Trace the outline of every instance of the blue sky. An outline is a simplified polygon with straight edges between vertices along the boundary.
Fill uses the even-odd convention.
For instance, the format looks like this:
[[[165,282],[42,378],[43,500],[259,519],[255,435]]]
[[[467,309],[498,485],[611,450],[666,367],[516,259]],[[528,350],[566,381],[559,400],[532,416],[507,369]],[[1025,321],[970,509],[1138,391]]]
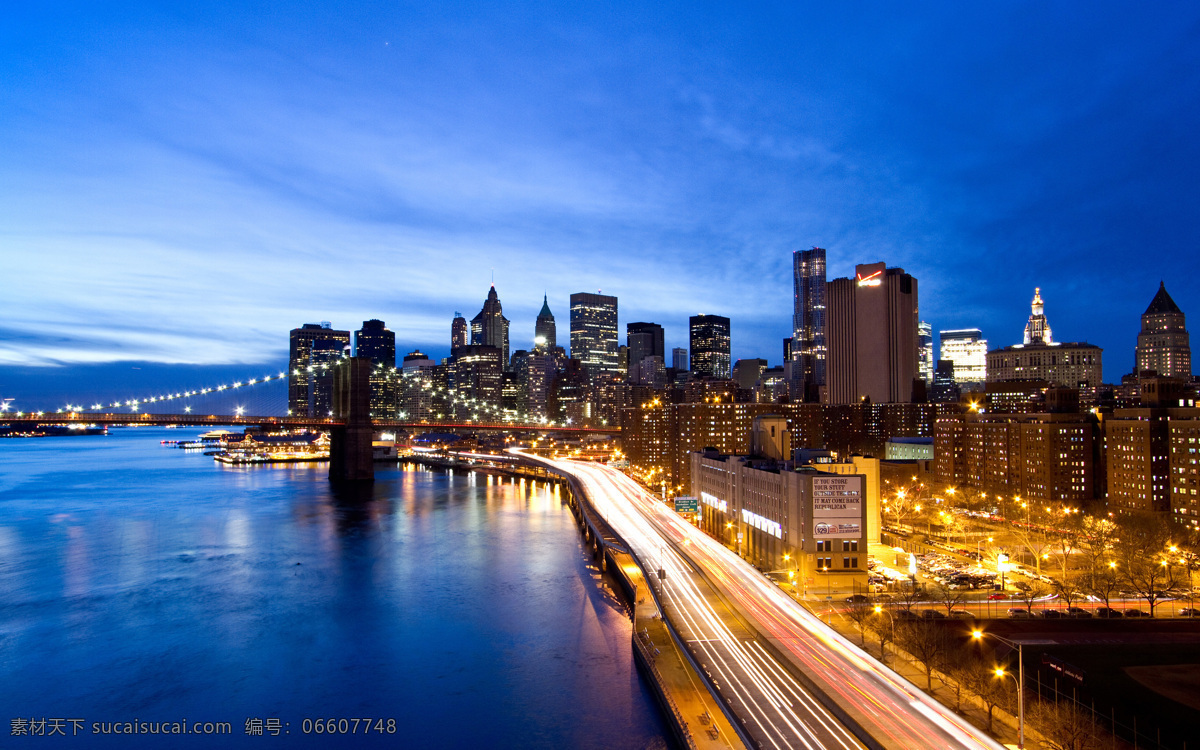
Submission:
[[[665,325],[668,347],[686,346],[686,318],[702,311],[732,318],[734,357],[762,356],[777,365],[791,322],[791,251],[819,245],[829,250],[831,279],[881,259],[918,277],[921,312],[936,329],[980,326],[993,347],[1019,341],[1034,286],[1041,286],[1055,337],[1103,345],[1107,380],[1130,370],[1139,318],[1163,278],[1177,303],[1196,321],[1200,190],[1200,6],[1188,3],[784,4],[779,5],[346,3],[170,4],[45,2],[7,10],[0,31],[0,246],[4,267],[0,323],[0,395],[34,393],[44,367],[94,373],[132,363],[220,365],[252,374],[280,369],[290,327],[322,320],[350,329],[375,316],[397,332],[398,348],[446,355],[452,314],[478,312],[494,273],[516,348],[529,345],[544,290],[565,339],[570,292],[600,290],[620,297],[621,324],[645,319]]]

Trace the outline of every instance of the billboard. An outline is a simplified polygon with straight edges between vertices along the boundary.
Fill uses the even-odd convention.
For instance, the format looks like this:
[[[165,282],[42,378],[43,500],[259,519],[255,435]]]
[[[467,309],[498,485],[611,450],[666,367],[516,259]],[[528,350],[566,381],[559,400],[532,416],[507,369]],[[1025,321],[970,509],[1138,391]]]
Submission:
[[[817,539],[863,536],[862,513],[863,509],[862,476],[824,476],[812,478],[812,508],[813,537]]]

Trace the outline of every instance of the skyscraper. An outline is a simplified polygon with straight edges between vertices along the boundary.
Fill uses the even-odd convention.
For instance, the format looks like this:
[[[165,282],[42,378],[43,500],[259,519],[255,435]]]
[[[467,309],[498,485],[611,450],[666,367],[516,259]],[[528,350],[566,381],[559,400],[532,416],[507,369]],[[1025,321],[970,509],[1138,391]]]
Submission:
[[[794,296],[793,332],[791,347],[792,361],[792,376],[795,386],[793,397],[797,400],[818,401],[820,387],[826,385],[826,362],[827,356],[826,331],[827,288],[826,281],[826,250],[818,247],[806,251],[802,250],[793,252]]]
[[[986,381],[987,341],[983,339],[981,329],[974,328],[942,331],[939,333],[940,343],[940,360],[950,360],[953,364],[954,380],[958,385],[976,389]]]
[[[470,345],[470,331],[466,319],[461,313],[456,311],[455,316],[452,322],[451,339],[451,351],[452,355],[457,349]]]
[[[395,374],[396,357],[395,344],[395,333],[387,329],[383,321],[375,319],[364,322],[361,328],[355,332],[354,352],[356,356],[371,360],[372,364],[369,380],[371,392],[370,401],[370,413],[376,417],[392,417],[398,406],[399,391],[398,380]]]
[[[1035,294],[1031,304],[1031,314],[1025,327],[1023,343],[989,351],[986,356],[986,381],[990,383],[1011,380],[1044,380],[1060,386],[1093,390],[1102,384],[1102,348],[1085,342],[1053,342],[1039,287],[1035,289]],[[1095,394],[1082,394],[1088,402]]]
[[[831,405],[857,404],[868,398],[873,403],[904,403],[913,401],[913,384],[918,372],[917,365],[917,280],[900,268],[887,268],[883,262],[856,266],[856,277],[836,279],[828,283],[826,329],[827,355],[827,400]]]
[[[627,324],[628,374],[628,381],[634,383],[644,383],[647,379],[641,370],[646,369],[649,376],[653,378],[655,373],[664,368],[665,364],[664,333],[662,326],[654,323],[639,322]],[[644,363],[647,357],[658,357],[657,363]]]
[[[1031,304],[1031,313],[1024,332],[1024,345],[1036,344],[1053,345],[1051,329],[1044,311],[1044,304],[1040,294],[1040,287],[1036,287],[1034,297]]]
[[[730,379],[731,370],[730,320],[726,317],[713,315],[697,315],[689,318],[690,368],[692,373],[697,376]]]
[[[350,344],[350,332],[346,330],[333,330],[329,321],[318,324],[306,324],[290,331],[289,362],[288,410],[291,416],[313,416],[309,409],[310,399],[314,379],[323,377],[322,369],[319,365],[314,368],[313,351],[317,344],[324,353],[334,349],[341,351]],[[323,353],[321,360],[328,359],[328,355]]]
[[[1135,355],[1135,373],[1154,369],[1160,376],[1170,377],[1191,378],[1192,372],[1189,335],[1185,325],[1185,315],[1166,291],[1164,283],[1160,282],[1160,288],[1141,318],[1142,324],[1137,340]]]
[[[553,351],[556,346],[556,326],[554,317],[548,306],[548,297],[544,295],[543,305],[536,319],[535,328],[535,350]]]
[[[374,319],[363,322],[362,328],[355,332],[355,356],[370,359],[373,364],[389,367],[395,367],[396,362],[395,341],[395,333],[389,330],[383,321]]]
[[[685,372],[688,368],[688,359],[686,348],[677,347],[672,349],[672,363],[671,367],[678,372]]]
[[[493,284],[489,290],[487,297],[481,310],[471,321],[471,345],[476,346],[488,346],[496,348],[501,354],[501,360],[502,370],[507,370],[509,366],[509,320],[503,316],[502,307]]]
[[[932,327],[929,323],[922,321],[918,323],[918,367],[919,375],[928,385],[932,385],[934,378],[934,353]]]
[[[586,293],[575,293],[570,296],[570,357],[582,363],[590,384],[611,379],[618,371],[618,299],[614,296]]]

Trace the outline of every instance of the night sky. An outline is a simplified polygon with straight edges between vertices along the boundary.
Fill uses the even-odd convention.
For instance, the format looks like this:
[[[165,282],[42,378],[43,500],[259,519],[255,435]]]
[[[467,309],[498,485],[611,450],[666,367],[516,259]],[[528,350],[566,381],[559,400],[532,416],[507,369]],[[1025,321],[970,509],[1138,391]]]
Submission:
[[[620,299],[620,326],[645,319],[666,326],[666,347],[687,346],[687,316],[703,312],[731,317],[734,358],[761,356],[778,365],[791,324],[791,251],[818,245],[829,250],[830,278],[852,274],[854,264],[884,261],[919,278],[921,317],[940,329],[979,326],[993,348],[1019,342],[1035,285],[1041,287],[1055,339],[1102,345],[1107,381],[1130,371],[1139,318],[1162,280],[1193,326],[1200,326],[1200,3],[1037,3],[803,3],[805,7],[677,4],[254,3],[234,10],[224,4],[60,3],[51,1],[7,6],[0,28],[0,395],[26,402],[75,373],[101,387],[137,362],[168,379],[172,364],[191,364],[186,387],[222,370],[251,375],[286,367],[288,329],[324,319],[349,330],[376,316],[397,333],[397,350],[447,355],[452,313],[477,314],[494,276],[515,349],[529,347],[544,291],[566,343],[569,293],[601,290]]]

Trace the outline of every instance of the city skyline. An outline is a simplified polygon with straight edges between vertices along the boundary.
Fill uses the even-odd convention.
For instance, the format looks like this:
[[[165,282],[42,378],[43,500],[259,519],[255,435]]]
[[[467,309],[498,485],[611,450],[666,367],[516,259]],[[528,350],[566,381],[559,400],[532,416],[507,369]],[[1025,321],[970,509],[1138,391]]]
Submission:
[[[781,341],[792,333],[792,252],[816,245],[828,249],[828,278],[847,277],[860,262],[901,266],[921,281],[920,317],[939,330],[980,328],[992,349],[1019,343],[1032,291],[1040,286],[1057,338],[1104,347],[1107,383],[1132,370],[1140,319],[1162,279],[1185,315],[1200,311],[1198,292],[1172,280],[1195,270],[1198,229],[1189,221],[1200,151],[1189,136],[1200,105],[1199,51],[1187,43],[1200,23],[1200,10],[1171,3],[1128,18],[1111,4],[1088,16],[1034,6],[843,17],[838,9],[685,16],[670,6],[645,6],[619,18],[594,9],[581,13],[452,9],[439,14],[355,6],[331,15],[304,5],[286,20],[235,9],[189,14],[141,5],[122,17],[78,8],[68,29],[59,28],[54,7],[21,9],[7,31],[1,69],[0,222],[8,282],[0,313],[0,361],[8,372],[0,395],[34,395],[50,364],[128,370],[130,363],[226,365],[238,373],[286,361],[285,331],[324,319],[347,331],[379,318],[396,334],[396,349],[445,356],[453,311],[475,310],[493,278],[512,324],[511,349],[529,348],[542,300],[564,317],[570,293],[598,291],[621,299],[620,327],[637,320],[662,324],[668,350],[686,344],[689,317],[704,312],[730,317],[733,360],[761,357],[778,366]]]

